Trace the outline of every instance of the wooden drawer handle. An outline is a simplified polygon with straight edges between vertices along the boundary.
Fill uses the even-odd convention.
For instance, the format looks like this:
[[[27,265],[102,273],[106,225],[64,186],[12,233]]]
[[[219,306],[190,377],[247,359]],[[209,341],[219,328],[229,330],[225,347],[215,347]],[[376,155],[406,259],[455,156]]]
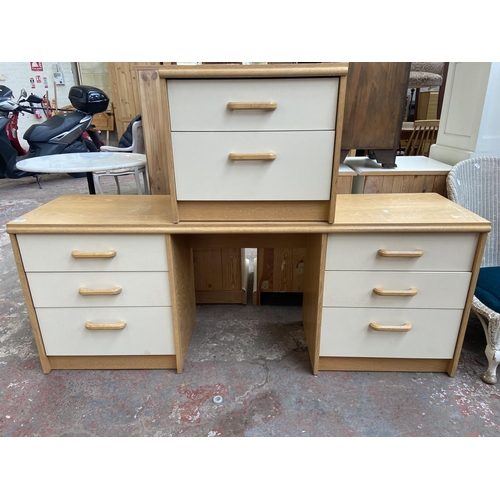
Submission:
[[[109,289],[90,289],[83,287],[79,288],[79,294],[84,296],[103,295],[117,295],[121,293],[122,289],[120,286],[119,286]]]
[[[126,327],[126,323],[125,321],[121,321],[116,323],[106,324],[87,322],[85,324],[86,329],[91,330],[120,330],[125,328]]]
[[[112,258],[116,256],[116,251],[114,250],[107,251],[101,252],[85,252],[73,250],[71,254],[73,258]]]
[[[275,160],[277,156],[275,152],[270,152],[266,153],[259,153],[255,154],[249,153],[230,153],[228,157],[233,161],[249,161],[256,160],[267,161],[271,161]]]
[[[413,296],[417,295],[418,291],[417,288],[412,287],[406,290],[388,290],[377,287],[373,288],[373,292],[378,295],[383,296]]]
[[[410,331],[412,327],[411,323],[406,323],[403,325],[398,326],[390,325],[380,325],[376,323],[372,322],[369,325],[371,329],[376,331],[399,332],[406,332]]]
[[[424,254],[423,250],[403,251],[398,251],[383,249],[379,249],[378,254],[383,257],[395,257],[412,258],[416,258],[420,257]]]
[[[268,102],[228,102],[227,107],[230,110],[261,110],[272,111],[277,108],[277,103],[272,101]]]

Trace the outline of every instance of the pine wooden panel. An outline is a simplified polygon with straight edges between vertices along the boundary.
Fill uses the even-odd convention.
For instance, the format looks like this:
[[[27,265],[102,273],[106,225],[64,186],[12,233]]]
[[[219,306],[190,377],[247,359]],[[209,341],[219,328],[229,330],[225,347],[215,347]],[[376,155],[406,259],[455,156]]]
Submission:
[[[148,173],[151,195],[171,194],[171,200],[172,217],[175,224],[179,221],[177,210],[175,183],[173,167],[173,157],[170,128],[169,109],[166,81],[159,78],[157,70],[139,71],[139,93],[142,105],[142,120],[144,132],[145,146],[148,162]]]
[[[321,356],[318,363],[319,370],[342,371],[371,371],[402,372],[448,372],[449,368],[450,360],[446,359],[417,359],[393,358],[389,359],[383,358],[363,358],[329,357]]]
[[[327,221],[330,202],[325,201],[214,201],[179,201],[177,205],[180,221],[237,221],[246,222],[250,220],[255,221]]]
[[[172,268],[169,273],[170,277],[173,321],[175,337],[176,366],[178,374],[182,372],[194,326],[196,313],[194,281],[193,258],[191,249],[189,242],[188,237],[184,235],[167,235],[167,247],[169,262]]]
[[[484,233],[479,235],[478,242],[474,258],[474,262],[472,268],[472,275],[469,287],[468,294],[464,309],[461,323],[454,354],[452,361],[449,363],[447,371],[450,376],[455,376],[466,331],[475,289],[476,288],[477,280],[488,235]]]
[[[301,248],[293,248],[292,275],[292,292],[303,292],[303,275],[304,271],[306,254],[306,250]]]
[[[240,248],[197,248],[193,250],[196,302],[201,303],[246,303],[246,292],[242,278],[242,253]]]
[[[303,324],[305,332],[307,345],[313,373],[317,374],[320,368],[319,361],[320,337],[323,296],[325,264],[326,256],[326,234],[308,235],[306,248],[307,256],[307,260],[304,277],[304,287],[302,311],[303,319]]]
[[[338,194],[337,188],[339,176],[339,172],[344,125],[344,118],[346,98],[347,80],[344,76],[340,82],[338,99],[337,104],[336,130],[334,150],[333,154],[332,175],[328,221],[328,222],[333,223],[335,219],[336,211],[337,194]]]
[[[140,63],[134,62],[108,62],[108,71],[112,92],[112,96],[117,133],[119,139],[131,120],[141,113],[141,105],[138,91],[137,78],[137,71],[133,68]],[[158,62],[141,63],[141,66],[149,66],[156,67],[161,64]]]
[[[364,176],[363,194],[392,193],[423,193],[434,192],[443,196],[447,197],[446,184],[446,174],[432,174],[430,175],[368,175]]]
[[[224,290],[237,290],[242,288],[241,263],[241,251],[237,248],[221,248],[222,266],[222,285]]]
[[[351,194],[352,190],[353,177],[351,176],[345,176],[339,175],[337,183],[337,194]]]
[[[52,369],[73,369],[77,370],[88,369],[176,369],[176,357],[173,355],[135,355],[133,356],[49,356],[48,361]]]
[[[258,268],[257,272],[258,286],[260,292],[303,292],[303,276],[306,256],[306,252],[304,248],[277,248],[259,248],[257,252],[257,258]]]
[[[275,291],[282,292],[289,291],[293,291],[293,249],[286,249],[276,248],[274,251],[273,272],[274,280],[273,282]]]
[[[240,290],[218,290],[214,291],[206,290],[196,290],[196,304],[247,304],[247,293],[245,289]]]
[[[27,278],[17,238],[15,235],[10,235],[10,239],[13,252],[19,275],[20,282],[24,297],[28,314],[33,332],[36,345],[43,373],[48,373],[52,370],[51,363],[46,354],[40,328]]]
[[[195,280],[195,290],[223,290],[222,279],[223,272],[222,269],[222,249],[193,249],[194,270]]]

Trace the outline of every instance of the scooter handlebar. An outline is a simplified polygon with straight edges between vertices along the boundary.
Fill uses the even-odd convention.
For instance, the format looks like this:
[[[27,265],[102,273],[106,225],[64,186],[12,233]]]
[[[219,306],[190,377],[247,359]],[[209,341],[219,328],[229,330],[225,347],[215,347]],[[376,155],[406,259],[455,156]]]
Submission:
[[[27,112],[31,114],[34,114],[36,108],[32,108],[31,106],[27,106],[19,105],[16,110],[16,111],[21,112]]]

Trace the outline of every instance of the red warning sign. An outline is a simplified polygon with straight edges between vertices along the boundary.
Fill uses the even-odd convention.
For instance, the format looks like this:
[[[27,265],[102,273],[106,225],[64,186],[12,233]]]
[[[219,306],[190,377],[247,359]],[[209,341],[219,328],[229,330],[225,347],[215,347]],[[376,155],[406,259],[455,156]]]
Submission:
[[[42,62],[30,62],[31,70],[34,71],[43,71],[43,66]]]

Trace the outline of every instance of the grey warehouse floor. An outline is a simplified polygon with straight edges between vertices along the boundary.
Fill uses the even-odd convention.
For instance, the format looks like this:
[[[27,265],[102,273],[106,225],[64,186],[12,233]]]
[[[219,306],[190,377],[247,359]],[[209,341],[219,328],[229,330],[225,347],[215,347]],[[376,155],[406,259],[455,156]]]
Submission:
[[[59,195],[88,193],[86,178],[75,179],[67,175],[48,175],[43,177],[41,190],[33,178],[16,180],[0,179],[0,437],[32,436],[187,437],[231,436],[260,437],[494,437],[500,435],[500,386],[485,385],[479,378],[486,365],[484,335],[478,320],[471,316],[457,373],[454,379],[445,374],[421,373],[321,372],[316,376],[312,375],[302,327],[300,306],[284,306],[220,305],[198,305],[196,324],[183,373],[160,370],[53,371],[46,375],[42,373],[5,224]],[[126,195],[134,192],[131,178],[122,182]],[[114,184],[111,179],[105,190],[114,195]],[[222,396],[222,403],[214,403],[213,396]]]

